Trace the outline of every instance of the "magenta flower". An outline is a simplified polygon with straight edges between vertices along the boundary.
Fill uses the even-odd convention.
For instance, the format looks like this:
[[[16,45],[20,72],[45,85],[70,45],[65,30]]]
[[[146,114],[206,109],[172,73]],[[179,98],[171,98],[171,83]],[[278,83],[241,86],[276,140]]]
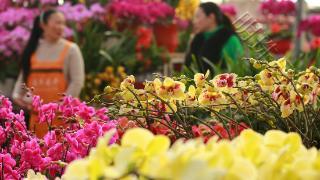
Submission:
[[[36,171],[38,171],[46,169],[49,165],[51,161],[51,158],[47,157],[42,158],[42,150],[41,150],[37,139],[35,138],[33,138],[25,143],[24,146],[23,152],[21,154],[21,158],[20,160],[22,163],[21,167],[18,169],[21,171],[26,171],[31,168],[35,170]]]
[[[19,179],[24,176],[29,169],[31,169],[37,172],[46,173],[49,177],[49,179],[61,174],[65,169],[56,163],[60,161],[68,163],[76,159],[87,156],[91,148],[95,146],[98,138],[102,136],[108,131],[116,127],[116,121],[110,121],[107,115],[108,110],[106,108],[98,109],[97,110],[76,99],[69,96],[64,97],[61,103],[54,103],[42,104],[41,98],[37,96],[33,97],[33,107],[38,110],[40,121],[49,121],[61,114],[61,118],[66,120],[70,118],[76,120],[69,123],[68,129],[64,129],[60,127],[47,133],[42,140],[36,137],[26,129],[23,110],[17,114],[13,112],[12,103],[5,96],[0,96],[0,118],[3,123],[0,124],[0,143],[2,150],[0,156],[4,161],[4,173],[5,179]],[[112,143],[116,142],[119,138],[116,133],[109,142]],[[77,120],[81,118],[86,120],[80,124]],[[2,168],[0,163],[0,174]],[[17,164],[15,159],[19,159]]]
[[[91,117],[95,115],[95,109],[93,107],[89,107],[84,105],[79,106],[80,109],[79,110],[77,113],[78,116],[87,122],[90,122]]]
[[[39,121],[40,123],[44,123],[46,122],[50,124],[51,124],[51,122],[55,119],[56,115],[56,111],[58,110],[58,104],[56,103],[50,103],[42,105],[39,109]]]
[[[0,128],[0,147],[6,140],[6,134],[3,128],[1,126]]]
[[[14,117],[14,113],[12,111],[12,104],[7,97],[6,99],[5,97],[0,95],[0,119],[7,119],[12,120]]]
[[[75,113],[79,111],[80,108],[79,107],[82,103],[77,99],[70,96],[65,96],[62,101],[62,102],[59,107],[59,111],[61,111],[63,116],[66,118],[70,117],[74,115],[75,115]]]
[[[55,131],[51,131],[47,133],[44,137],[44,141],[47,147],[50,147],[55,146],[53,145],[57,143],[57,139]]]
[[[56,4],[57,2],[57,0],[40,0],[40,2],[42,5],[49,4]]]
[[[65,152],[64,147],[62,143],[58,143],[54,144],[51,148],[49,148],[47,152],[48,158],[49,156],[52,160],[57,161],[63,159],[64,152],[64,150]]]
[[[0,12],[1,12],[5,10],[9,7],[10,7],[11,3],[11,0],[0,0]]]
[[[97,118],[102,120],[105,121],[109,121],[110,120],[107,114],[108,113],[108,109],[106,108],[102,108],[96,111],[96,116],[99,117]]]
[[[305,19],[302,21],[301,22],[299,26],[299,30],[298,35],[300,35],[302,31],[307,31],[311,33],[315,36],[320,36],[320,25],[319,27],[320,21],[320,15],[311,15],[309,16]]]
[[[221,11],[225,14],[233,16],[236,16],[237,15],[237,11],[235,6],[230,4],[221,4],[220,7]]]
[[[13,170],[15,165],[16,165],[16,162],[9,153],[5,154],[0,154],[0,173],[3,174],[5,179],[19,179],[20,177],[20,175],[16,172],[18,171]],[[2,173],[2,168],[5,171],[3,172]],[[3,165],[2,163],[3,161]]]
[[[135,22],[140,23],[152,24],[170,17],[173,18],[175,13],[173,8],[169,5],[166,3],[161,1],[159,2],[154,1],[132,0],[113,0],[108,6],[108,12],[112,15],[118,18],[119,21],[131,21]]]
[[[294,1],[289,0],[266,0],[262,2],[261,1],[260,7],[259,7],[262,12],[262,14],[269,14],[278,15],[283,14],[285,15],[294,14],[296,10]]]

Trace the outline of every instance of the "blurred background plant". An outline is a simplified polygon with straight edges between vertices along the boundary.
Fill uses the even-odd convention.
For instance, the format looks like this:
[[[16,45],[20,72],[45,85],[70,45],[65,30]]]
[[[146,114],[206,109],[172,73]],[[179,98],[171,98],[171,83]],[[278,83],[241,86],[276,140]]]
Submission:
[[[86,73],[96,72],[96,70],[101,63],[100,62],[101,57],[98,50],[104,41],[101,35],[108,29],[105,21],[106,13],[106,9],[103,5],[96,1],[90,3],[86,1],[86,4],[69,1],[67,1],[62,4],[55,0],[43,0],[39,1],[6,1],[8,2],[7,6],[0,11],[0,79],[1,83],[4,82],[4,88],[9,92],[2,92],[7,95],[10,96],[12,85],[6,83],[7,78],[13,78],[13,83],[19,72],[19,62],[22,51],[28,39],[33,22],[33,19],[38,16],[42,9],[54,6],[65,15],[67,22],[67,27],[65,31],[65,37],[70,40],[78,44],[82,52],[86,69]],[[0,91],[3,91],[2,86]]]
[[[121,26],[128,27],[126,26],[147,25],[157,23],[161,21],[171,21],[174,16],[174,9],[168,4],[164,1],[154,1],[132,0],[114,0],[109,3],[107,8],[108,10],[108,17],[110,22],[115,29],[117,29]],[[122,29],[124,28],[119,28]]]
[[[118,32],[106,32],[107,39],[113,42],[111,47],[101,48],[100,53],[104,59],[102,66],[111,65],[115,67],[122,66],[124,67],[127,74],[139,74],[148,72],[152,72],[161,71],[165,62],[168,61],[168,55],[166,50],[156,45],[154,37],[150,28],[146,27],[140,27],[134,32],[130,31]]]
[[[280,56],[284,55],[291,49],[292,39],[294,32],[293,28],[294,22],[294,17],[296,13],[296,6],[294,2],[290,0],[265,0],[260,3],[259,9],[262,16],[259,20],[265,27],[264,27],[267,31],[267,38],[273,42],[269,44],[270,49],[268,50],[275,55]]]
[[[118,66],[116,69],[112,66],[107,66],[103,72],[97,73],[91,73],[86,75],[86,82],[80,96],[82,100],[89,101],[97,94],[102,94],[104,89],[106,86],[110,86],[115,88],[120,87],[120,83],[125,79],[127,75],[123,66]],[[112,99],[111,98],[110,96],[104,96],[104,98],[108,99]]]

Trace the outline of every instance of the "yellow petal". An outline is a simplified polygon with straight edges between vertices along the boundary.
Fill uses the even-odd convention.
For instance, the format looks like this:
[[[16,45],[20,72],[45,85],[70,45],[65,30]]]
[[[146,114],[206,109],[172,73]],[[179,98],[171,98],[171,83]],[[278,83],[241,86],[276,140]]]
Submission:
[[[188,89],[188,95],[192,97],[194,97],[196,93],[196,88],[192,85],[190,85]]]
[[[163,135],[158,135],[154,137],[154,138],[150,143],[147,148],[147,153],[150,154],[155,155],[157,154],[166,152],[169,149],[170,145],[170,141],[168,137]]]
[[[159,88],[162,84],[160,80],[161,79],[155,78],[157,79],[154,79],[153,83],[155,87],[155,88]]]
[[[167,76],[164,80],[163,84],[165,87],[169,87],[174,85],[174,80],[168,77]]]
[[[89,175],[88,168],[89,163],[88,163],[87,159],[81,159],[71,162],[66,168],[66,170],[62,178],[63,179],[68,179],[72,180],[75,179],[80,180],[84,180],[89,179]]]
[[[141,128],[134,128],[126,131],[122,138],[121,143],[122,146],[126,146],[137,147],[143,150],[147,148],[147,147],[154,137],[154,135],[149,131],[145,129]]]
[[[280,58],[277,62],[278,66],[282,69],[280,70],[284,70],[286,67],[286,59],[284,58]]]

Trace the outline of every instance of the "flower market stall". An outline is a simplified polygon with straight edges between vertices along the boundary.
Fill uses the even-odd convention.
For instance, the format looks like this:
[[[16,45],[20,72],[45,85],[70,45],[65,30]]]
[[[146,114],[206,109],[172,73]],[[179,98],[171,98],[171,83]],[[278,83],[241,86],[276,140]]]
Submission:
[[[213,63],[209,59],[203,58],[210,68],[204,72],[195,54],[189,65],[185,61],[194,39],[198,38],[195,26],[199,17],[199,8],[204,1],[192,0],[0,0],[0,179],[59,179],[63,180],[134,179],[206,180],[219,179],[320,179],[320,105],[320,18],[319,9],[310,7],[303,10],[292,0],[265,0],[256,2],[214,1],[221,15],[214,18],[229,22],[243,51],[236,61],[228,56],[223,63]],[[85,81],[79,98],[66,94],[59,94],[59,101],[49,101],[35,93],[35,88],[25,84],[21,87],[30,101],[28,108],[20,106],[11,95],[14,82],[21,70],[22,56],[32,30],[34,19],[38,16],[43,24],[43,12],[49,9],[57,9],[65,18],[64,38],[78,45],[83,57]],[[256,13],[239,14],[244,3]],[[295,58],[295,42],[299,37],[303,44]],[[44,135],[38,136],[36,126],[44,127]],[[300,12],[304,12],[301,22],[295,22],[295,18]],[[30,125],[29,115],[34,117],[37,125]],[[217,31],[210,32],[202,36],[206,40]],[[234,53],[238,46],[228,46]],[[220,47],[224,53],[229,49]]]

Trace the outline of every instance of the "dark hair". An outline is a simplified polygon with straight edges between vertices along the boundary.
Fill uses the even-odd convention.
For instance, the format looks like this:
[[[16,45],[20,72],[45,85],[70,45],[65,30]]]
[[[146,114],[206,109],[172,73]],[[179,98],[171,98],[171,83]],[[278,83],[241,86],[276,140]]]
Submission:
[[[31,61],[31,57],[32,55],[36,50],[38,46],[39,40],[43,33],[43,31],[39,24],[44,23],[44,24],[48,23],[48,21],[51,15],[59,11],[56,10],[54,9],[49,9],[49,10],[42,12],[41,15],[36,17],[34,21],[32,31],[26,46],[22,54],[21,63],[22,70],[23,74],[23,78],[25,82],[26,82],[30,72]]]
[[[204,2],[206,3],[201,3],[199,7],[201,8],[206,15],[207,16],[211,15],[209,14],[214,14],[218,25],[223,25],[227,28],[233,31],[235,31],[233,26],[229,18],[223,13],[218,5],[212,2]]]

